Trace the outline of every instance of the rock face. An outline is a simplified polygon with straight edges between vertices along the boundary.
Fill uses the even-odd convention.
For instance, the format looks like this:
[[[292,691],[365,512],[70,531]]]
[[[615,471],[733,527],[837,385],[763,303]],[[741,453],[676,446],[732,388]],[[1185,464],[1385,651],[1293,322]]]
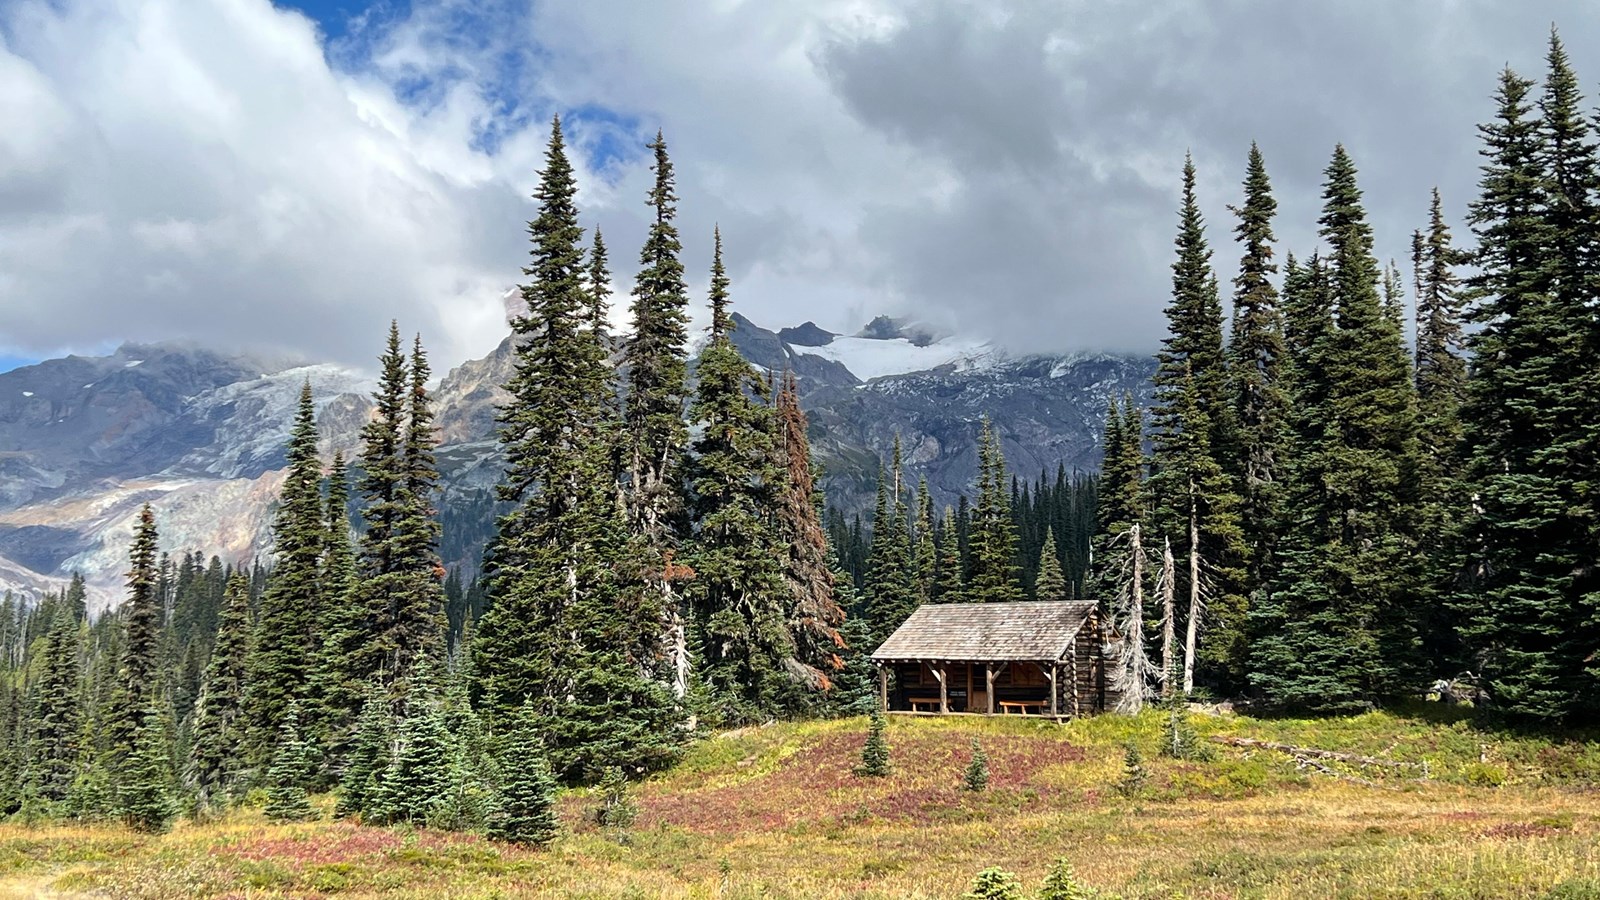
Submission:
[[[226,354],[181,345],[129,345],[106,357],[67,357],[0,374],[0,588],[30,593],[57,589],[72,571],[82,571],[98,608],[117,602],[133,517],[142,502],[156,506],[165,550],[192,550],[240,563],[270,551],[270,518],[282,475],[284,446],[301,385],[310,381],[317,403],[325,459],[338,449],[352,457],[371,409],[369,377],[342,368]],[[920,325],[879,317],[854,336],[835,335],[809,323],[775,332],[737,316],[734,339],[749,360],[771,371],[796,373],[830,502],[849,512],[870,510],[879,456],[886,459],[896,433],[901,437],[912,481],[925,475],[938,503],[954,502],[976,475],[976,436],[983,414],[996,421],[1012,471],[1029,478],[1043,470],[1096,468],[1107,400],[1127,390],[1145,400],[1152,363],[1146,358],[1096,354],[1020,357]],[[497,513],[492,490],[500,474],[494,416],[513,363],[509,338],[486,358],[465,362],[445,375],[435,392],[445,490],[438,506],[445,526],[443,554],[448,562],[474,570]]]

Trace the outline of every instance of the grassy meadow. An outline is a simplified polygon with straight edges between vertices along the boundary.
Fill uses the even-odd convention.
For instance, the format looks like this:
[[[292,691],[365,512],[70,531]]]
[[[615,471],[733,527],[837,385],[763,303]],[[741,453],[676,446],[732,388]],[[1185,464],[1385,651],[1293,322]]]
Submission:
[[[1085,885],[1123,898],[1532,898],[1600,900],[1600,744],[1592,739],[1555,740],[1479,729],[1446,711],[1419,707],[1413,715],[1378,713],[1335,720],[1261,720],[1233,715],[1195,715],[1199,732],[1284,742],[1414,764],[1398,769],[1320,760],[1308,765],[1283,752],[1216,745],[1212,761],[1180,762],[1159,758],[1160,713],[1129,719],[1109,716],[1058,725],[1038,719],[891,717],[888,728],[895,773],[880,780],[850,774],[864,737],[866,720],[776,724],[717,735],[695,745],[678,767],[635,788],[640,816],[624,831],[590,824],[597,797],[577,789],[561,798],[566,831],[548,850],[521,850],[458,834],[365,827],[334,821],[275,826],[249,808],[204,826],[181,821],[169,834],[144,837],[113,826],[0,826],[0,897],[391,897],[957,898],[985,866],[1009,869],[1032,891],[1054,859],[1067,858]],[[990,789],[980,794],[961,789],[975,736],[990,759]],[[1148,776],[1135,796],[1125,796],[1125,744],[1140,746]]]

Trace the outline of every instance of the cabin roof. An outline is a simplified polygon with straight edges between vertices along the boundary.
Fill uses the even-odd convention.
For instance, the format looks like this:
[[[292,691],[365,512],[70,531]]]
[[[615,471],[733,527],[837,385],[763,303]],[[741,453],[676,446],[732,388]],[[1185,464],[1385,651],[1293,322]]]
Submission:
[[[1098,606],[1092,601],[1028,601],[1003,603],[923,604],[871,655],[878,662],[935,660],[956,661],[1056,661],[1065,657],[1075,637]]]

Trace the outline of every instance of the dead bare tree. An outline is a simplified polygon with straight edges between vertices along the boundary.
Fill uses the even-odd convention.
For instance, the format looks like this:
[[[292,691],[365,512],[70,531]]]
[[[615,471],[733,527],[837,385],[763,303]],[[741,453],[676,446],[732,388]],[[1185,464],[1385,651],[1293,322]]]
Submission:
[[[1115,711],[1136,715],[1151,696],[1150,679],[1156,672],[1145,651],[1144,626],[1144,577],[1145,561],[1140,526],[1134,524],[1126,534],[1130,542],[1129,576],[1119,589],[1115,623],[1123,636],[1117,668],[1113,674],[1112,685],[1119,696]]]

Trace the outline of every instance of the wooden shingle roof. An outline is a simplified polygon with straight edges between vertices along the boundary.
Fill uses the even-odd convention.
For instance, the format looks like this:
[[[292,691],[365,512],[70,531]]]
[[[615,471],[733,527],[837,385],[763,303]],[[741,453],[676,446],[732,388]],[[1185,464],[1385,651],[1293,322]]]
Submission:
[[[1033,601],[1002,603],[928,604],[920,606],[872,655],[873,660],[881,662],[932,660],[986,662],[991,661],[1056,661],[1066,656],[1072,641],[1097,606],[1093,601]]]

